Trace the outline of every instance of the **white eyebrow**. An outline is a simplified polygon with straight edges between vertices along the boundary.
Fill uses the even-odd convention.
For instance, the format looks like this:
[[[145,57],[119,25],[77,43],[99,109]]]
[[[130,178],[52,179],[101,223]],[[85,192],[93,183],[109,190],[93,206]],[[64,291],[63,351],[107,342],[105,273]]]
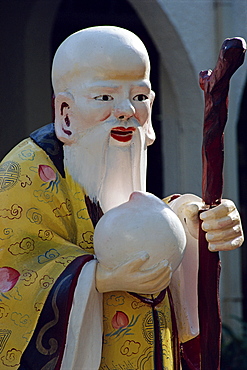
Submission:
[[[146,80],[148,81],[142,81],[138,82],[135,84],[133,84],[133,86],[146,87],[151,88],[151,84],[150,81]]]
[[[92,88],[93,89],[99,88],[118,89],[119,87],[120,86],[116,85],[109,83],[109,84],[104,81],[98,81],[88,84],[85,85],[85,86],[90,89]]]
[[[132,84],[132,87],[133,89],[138,88],[144,88],[150,90],[151,90],[151,85],[150,81],[142,81],[138,82],[136,84]]]
[[[93,90],[94,89],[100,88],[105,89],[111,89],[116,90],[121,88],[123,86],[118,84],[114,84],[114,82],[108,81],[110,82],[103,81],[97,81],[87,84],[85,84],[85,87]],[[134,80],[133,83],[131,86],[132,88],[135,87],[140,87],[147,88],[151,89],[151,84],[149,80],[141,80],[143,81],[138,80],[135,82]]]

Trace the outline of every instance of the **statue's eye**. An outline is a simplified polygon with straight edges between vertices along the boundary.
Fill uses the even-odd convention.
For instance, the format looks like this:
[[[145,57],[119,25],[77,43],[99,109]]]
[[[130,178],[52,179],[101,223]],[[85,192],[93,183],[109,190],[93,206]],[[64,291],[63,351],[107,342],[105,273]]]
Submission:
[[[148,99],[148,96],[144,94],[139,94],[135,96],[134,96],[133,100],[136,101],[143,101]]]
[[[96,100],[105,101],[109,101],[113,100],[113,97],[110,95],[100,95],[93,98]]]

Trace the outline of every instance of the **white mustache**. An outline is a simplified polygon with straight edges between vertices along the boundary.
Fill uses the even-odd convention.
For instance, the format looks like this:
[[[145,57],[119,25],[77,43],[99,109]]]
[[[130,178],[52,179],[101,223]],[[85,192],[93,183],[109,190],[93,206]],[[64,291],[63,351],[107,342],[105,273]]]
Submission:
[[[78,134],[80,137],[85,135],[97,129],[105,133],[106,132],[110,135],[111,130],[116,127],[121,127],[121,126],[125,128],[132,127],[136,128],[141,127],[141,126],[138,121],[134,118],[130,118],[125,120],[120,120],[113,118],[106,120],[100,124],[96,125],[80,132],[78,132]]]
[[[111,127],[113,128],[117,127],[121,127],[121,126],[125,128],[133,127],[136,128],[141,127],[139,123],[135,118],[130,118],[132,119],[122,120],[115,120],[112,122],[111,123]]]

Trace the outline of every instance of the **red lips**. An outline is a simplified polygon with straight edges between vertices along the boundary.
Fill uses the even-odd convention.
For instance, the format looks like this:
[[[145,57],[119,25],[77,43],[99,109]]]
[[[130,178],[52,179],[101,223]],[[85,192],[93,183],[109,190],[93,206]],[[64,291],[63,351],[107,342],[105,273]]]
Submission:
[[[134,132],[137,129],[134,127],[126,127],[128,128],[122,127],[115,127],[115,128],[111,130],[111,137],[116,140],[122,142],[127,142],[131,140]]]

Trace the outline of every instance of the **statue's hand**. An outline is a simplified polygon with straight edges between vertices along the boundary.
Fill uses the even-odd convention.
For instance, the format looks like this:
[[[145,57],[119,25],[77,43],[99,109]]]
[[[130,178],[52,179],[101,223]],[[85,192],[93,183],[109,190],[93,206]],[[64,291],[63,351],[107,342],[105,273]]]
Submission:
[[[232,201],[228,200],[222,200],[222,203],[216,207],[209,210],[205,212],[201,213],[200,217],[203,222],[202,227],[206,234],[207,241],[209,242],[209,250],[213,251],[217,251],[232,250],[237,248],[241,246],[244,240],[243,230],[239,213],[235,205]]]
[[[127,291],[142,294],[152,294],[160,292],[168,286],[171,280],[172,270],[166,259],[145,270],[144,264],[149,259],[149,255],[145,252],[139,252],[130,259],[112,269],[107,268],[100,263],[97,264],[96,277],[96,287],[98,291],[102,293],[112,291]]]
[[[244,239],[240,216],[234,203],[229,200],[222,200],[221,204],[215,207],[205,211],[200,214],[200,217],[202,221],[202,228],[206,233],[206,238],[209,244],[208,247],[210,251],[224,251],[236,249],[242,245]],[[199,211],[203,209],[202,203],[198,202],[193,203],[193,202],[184,206],[184,212],[188,229],[193,237],[197,232],[199,220],[198,215]]]

